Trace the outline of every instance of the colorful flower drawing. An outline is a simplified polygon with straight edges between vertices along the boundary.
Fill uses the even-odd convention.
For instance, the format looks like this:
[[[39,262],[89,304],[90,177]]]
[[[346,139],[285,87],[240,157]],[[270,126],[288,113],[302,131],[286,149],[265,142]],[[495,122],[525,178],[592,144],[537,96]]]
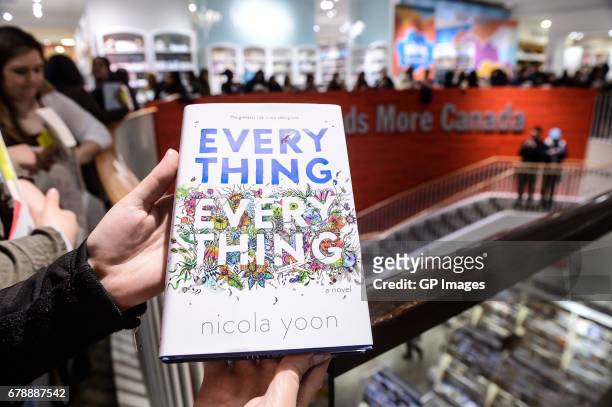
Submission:
[[[360,266],[359,244],[354,213],[350,201],[351,197],[344,188],[313,188],[310,184],[299,189],[268,185],[263,188],[233,187],[221,189],[214,189],[193,181],[189,184],[179,186],[176,191],[175,223],[170,248],[172,255],[169,265],[169,287],[179,292],[195,292],[243,290],[273,289],[286,285],[308,285],[314,281],[321,284],[335,284],[340,281],[360,284],[360,273],[354,273]],[[221,236],[227,238],[227,245],[245,244],[244,235],[248,244],[245,257],[240,251],[226,251],[224,264],[219,264],[219,240]],[[269,199],[270,204],[263,204],[259,210],[266,213],[266,221],[271,227],[257,227],[255,200]],[[299,261],[289,252],[275,248],[273,243],[279,239],[294,248],[303,250],[303,261]],[[291,217],[283,216],[283,207],[291,211],[301,210],[302,223]],[[338,253],[333,260],[325,260],[315,257],[314,252],[330,255]],[[332,233],[337,238],[318,238],[321,233]],[[233,220],[225,213],[228,207],[236,214]],[[298,233],[301,237],[301,248],[296,237]],[[236,211],[243,209],[240,219]],[[288,199],[290,203],[283,206],[283,201]],[[263,235],[263,249],[258,247],[262,240]]]

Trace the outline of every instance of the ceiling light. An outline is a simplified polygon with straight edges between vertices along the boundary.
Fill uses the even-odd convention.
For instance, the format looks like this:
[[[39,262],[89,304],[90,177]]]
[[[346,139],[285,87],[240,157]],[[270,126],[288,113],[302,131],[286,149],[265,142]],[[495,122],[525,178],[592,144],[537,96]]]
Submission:
[[[549,29],[551,27],[552,23],[552,21],[548,19],[545,19],[540,22],[540,27],[543,29]]]
[[[65,48],[63,46],[59,45],[57,47],[56,45],[54,49],[55,51],[56,52],[60,54],[63,54],[65,52]]]
[[[239,31],[246,38],[247,36],[252,43],[275,43],[281,38],[293,38],[297,24],[297,18],[294,17],[286,2],[270,0],[260,0],[258,1],[233,1],[229,11],[230,18],[234,29]],[[274,23],[262,24],[254,24],[254,22],[262,22],[269,21]]]
[[[334,5],[334,3],[330,0],[322,0],[320,3],[320,8],[325,11],[333,9]]]
[[[8,22],[13,20],[13,16],[12,14],[8,12],[4,12],[2,16],[3,19]]]
[[[221,13],[215,10],[209,9],[208,9],[204,12],[203,17],[203,19],[207,24],[209,26],[221,21],[222,17]]]
[[[188,6],[188,10],[193,13],[197,11],[197,5],[194,3],[190,3]]]
[[[328,18],[333,18],[337,15],[337,11],[335,10],[328,10],[326,14]]]
[[[71,47],[75,46],[75,40],[72,38],[64,38],[60,40],[61,45],[69,47]]]
[[[580,40],[583,39],[584,35],[582,32],[578,32],[576,36],[576,40]]]
[[[608,36],[612,37],[612,29],[608,31]]]
[[[361,20],[359,20],[352,24],[349,35],[353,39],[362,34],[365,28],[365,23]]]
[[[314,26],[313,24],[313,30],[316,34],[317,33],[320,31],[320,26],[315,24]]]
[[[570,40],[574,40],[577,39],[578,33],[576,32],[571,32],[568,36],[568,37]]]
[[[42,4],[37,2],[34,2],[32,5],[32,10],[34,17],[38,18],[42,18],[43,16]]]

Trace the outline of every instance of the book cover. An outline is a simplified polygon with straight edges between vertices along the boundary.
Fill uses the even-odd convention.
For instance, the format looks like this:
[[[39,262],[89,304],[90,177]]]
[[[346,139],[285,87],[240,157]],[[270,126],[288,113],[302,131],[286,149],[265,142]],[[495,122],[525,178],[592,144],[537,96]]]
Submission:
[[[362,295],[361,254],[342,117],[340,106],[313,104],[201,104],[186,106],[184,113],[166,281],[161,337],[160,358],[166,362],[279,355],[312,351],[339,352],[366,351],[372,344],[368,306]]]
[[[8,235],[8,240],[12,240],[18,238],[29,235],[35,227],[34,222],[27,205],[22,196],[19,189],[17,174],[11,160],[8,150],[0,132],[0,183],[6,185],[6,191],[11,195],[13,207],[11,224]]]
[[[36,109],[36,114],[40,117],[51,130],[56,139],[60,141],[62,146],[67,149],[71,149],[77,147],[77,143],[76,140],[65,123],[57,113],[52,108],[46,107]]]

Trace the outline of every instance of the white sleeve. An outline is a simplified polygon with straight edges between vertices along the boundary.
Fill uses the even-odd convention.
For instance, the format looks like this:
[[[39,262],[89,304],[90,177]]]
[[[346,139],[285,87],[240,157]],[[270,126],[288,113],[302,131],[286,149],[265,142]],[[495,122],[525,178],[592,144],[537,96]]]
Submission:
[[[104,125],[88,112],[79,106],[76,102],[64,95],[56,91],[53,91],[43,96],[42,101],[45,106],[52,108],[65,123],[72,133],[75,138],[80,142],[88,140],[93,141],[100,145],[104,150],[112,145],[112,139],[110,134]]]

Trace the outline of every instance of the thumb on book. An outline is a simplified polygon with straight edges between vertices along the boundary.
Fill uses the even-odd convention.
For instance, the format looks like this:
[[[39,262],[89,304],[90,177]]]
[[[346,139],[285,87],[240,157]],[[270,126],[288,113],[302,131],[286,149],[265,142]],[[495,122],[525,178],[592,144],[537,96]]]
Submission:
[[[318,379],[322,379],[328,363],[331,358],[329,354],[311,354],[295,355],[285,356],[281,361],[277,368],[275,376],[266,393],[266,397],[271,405],[307,405],[309,400],[318,388]],[[308,374],[314,366],[322,366],[312,377]],[[300,385],[303,377],[308,377],[306,389],[302,389]]]
[[[60,203],[60,196],[58,190],[54,188],[50,188],[45,195],[45,208],[52,208],[59,207]]]
[[[137,199],[141,203],[151,205],[164,195],[175,179],[178,168],[179,158],[178,152],[170,148],[159,163],[150,173],[131,193],[132,197]]]

